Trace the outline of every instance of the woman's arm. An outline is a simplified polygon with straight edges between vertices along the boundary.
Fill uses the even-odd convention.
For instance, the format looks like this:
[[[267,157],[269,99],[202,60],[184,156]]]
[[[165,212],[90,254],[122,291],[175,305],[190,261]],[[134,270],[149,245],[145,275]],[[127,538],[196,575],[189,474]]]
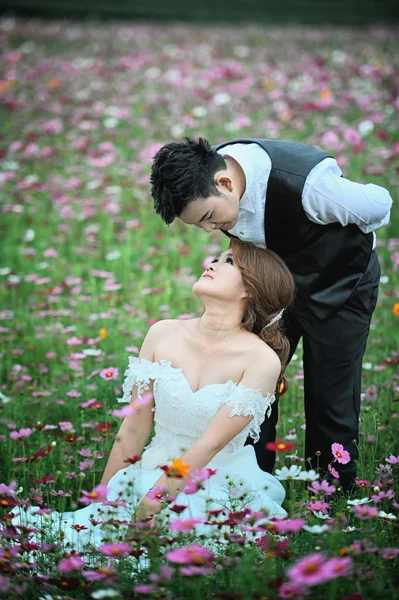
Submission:
[[[111,478],[121,469],[127,467],[127,459],[136,456],[140,456],[147,441],[151,433],[154,415],[151,409],[155,406],[153,400],[148,404],[143,406],[134,414],[125,417],[121,425],[117,435],[101,480],[101,485],[106,486]],[[162,322],[158,322],[150,328],[140,350],[139,357],[150,361],[154,361],[155,351],[160,334],[165,328]],[[137,399],[137,387],[133,386],[131,400],[129,405],[134,407],[134,403]],[[152,381],[149,390],[152,394],[153,388],[153,382]]]
[[[240,415],[230,417],[231,406],[223,406],[214,417],[200,438],[185,452],[179,457],[183,463],[190,466],[189,476],[180,478],[173,478],[162,475],[156,482],[154,487],[158,486],[163,488],[167,488],[170,495],[175,496],[183,489],[192,472],[198,469],[206,467],[216,454],[220,451],[249,424],[253,417]],[[240,383],[244,386],[254,390],[260,390],[263,396],[274,393],[281,368],[281,364],[276,354],[267,347],[265,352],[259,353],[255,361],[250,364],[244,371],[243,377]],[[144,498],[137,511],[136,518],[147,518],[160,511],[161,507],[159,503]],[[265,412],[267,407],[265,404]]]

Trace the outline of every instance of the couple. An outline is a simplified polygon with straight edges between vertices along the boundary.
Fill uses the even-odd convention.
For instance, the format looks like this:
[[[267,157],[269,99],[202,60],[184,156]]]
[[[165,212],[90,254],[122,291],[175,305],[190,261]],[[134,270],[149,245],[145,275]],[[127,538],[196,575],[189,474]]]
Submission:
[[[100,483],[108,488],[107,497],[108,505],[96,502],[76,511],[62,514],[53,512],[47,522],[55,532],[60,526],[64,532],[64,540],[79,550],[87,543],[98,545],[110,537],[109,527],[102,528],[100,523],[114,518],[123,523],[115,531],[118,539],[129,539],[128,523],[132,520],[138,521],[152,519],[161,509],[161,503],[150,494],[151,490],[166,489],[169,496],[176,496],[176,503],[187,507],[179,515],[181,519],[191,517],[203,519],[209,510],[217,510],[228,504],[228,482],[232,483],[242,502],[241,508],[248,504],[252,511],[265,509],[268,516],[283,517],[287,514],[281,505],[284,499],[284,488],[277,479],[259,468],[253,446],[245,444],[247,437],[258,440],[261,424],[270,414],[289,354],[289,344],[281,329],[281,316],[294,299],[294,283],[290,272],[281,258],[271,251],[232,239],[229,248],[214,259],[193,287],[193,292],[202,302],[205,309],[201,318],[186,320],[167,320],[158,322],[151,327],[144,341],[138,358],[130,357],[120,400],[134,406],[140,405],[139,411],[124,417]],[[205,468],[217,471],[207,480],[205,488],[194,494],[185,494],[183,490],[192,472]],[[13,524],[41,524],[36,508],[24,509],[13,508]],[[160,467],[171,463],[177,459],[190,468],[182,478],[168,477]],[[128,459],[140,455],[141,460],[126,467]],[[166,519],[175,519],[177,514],[166,509]],[[197,530],[206,533],[212,528],[201,524]],[[154,424],[156,434],[145,448]],[[76,524],[88,528],[80,531],[73,529]]]

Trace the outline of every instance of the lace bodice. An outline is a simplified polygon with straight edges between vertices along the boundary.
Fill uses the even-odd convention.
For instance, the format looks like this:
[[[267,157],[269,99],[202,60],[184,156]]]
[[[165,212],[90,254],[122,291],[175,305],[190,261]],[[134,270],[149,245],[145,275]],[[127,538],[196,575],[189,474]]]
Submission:
[[[237,415],[252,416],[253,420],[220,452],[233,452],[244,445],[249,434],[256,442],[259,438],[260,427],[266,416],[270,416],[271,405],[275,399],[274,393],[263,396],[259,390],[253,390],[231,380],[224,383],[210,384],[193,392],[181,368],[174,368],[169,361],[162,360],[158,363],[129,356],[129,366],[125,373],[125,380],[123,384],[123,396],[117,400],[121,402],[130,402],[132,389],[136,385],[139,398],[149,388],[150,380],[154,380],[154,409],[155,435],[142,454],[142,465],[150,470],[177,458],[195,442],[205,430],[220,408],[225,405],[231,407],[230,417]]]

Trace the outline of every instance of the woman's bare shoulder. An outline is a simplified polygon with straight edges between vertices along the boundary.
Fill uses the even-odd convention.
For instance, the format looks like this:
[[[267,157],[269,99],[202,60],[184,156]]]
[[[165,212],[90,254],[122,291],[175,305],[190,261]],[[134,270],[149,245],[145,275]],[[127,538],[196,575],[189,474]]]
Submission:
[[[149,331],[154,338],[160,338],[165,339],[165,336],[172,337],[185,331],[189,330],[195,326],[194,322],[198,321],[198,319],[191,319],[187,320],[177,319],[164,319],[158,321],[152,325]]]
[[[248,332],[246,352],[245,352],[247,364],[260,363],[271,365],[271,368],[281,368],[281,364],[280,359],[276,352],[266,343],[255,334]]]

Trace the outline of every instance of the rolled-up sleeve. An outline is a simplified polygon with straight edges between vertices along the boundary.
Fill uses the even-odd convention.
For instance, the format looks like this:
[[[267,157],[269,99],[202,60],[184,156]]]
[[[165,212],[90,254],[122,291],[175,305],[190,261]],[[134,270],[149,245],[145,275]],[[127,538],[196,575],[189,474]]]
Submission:
[[[392,199],[388,191],[384,188],[373,183],[365,184],[357,183],[341,177],[341,171],[334,159],[326,159],[314,168],[309,175],[305,183],[302,198],[303,207],[309,219],[318,224],[325,224],[338,222],[342,225],[355,224],[365,233],[371,232],[389,222]]]

